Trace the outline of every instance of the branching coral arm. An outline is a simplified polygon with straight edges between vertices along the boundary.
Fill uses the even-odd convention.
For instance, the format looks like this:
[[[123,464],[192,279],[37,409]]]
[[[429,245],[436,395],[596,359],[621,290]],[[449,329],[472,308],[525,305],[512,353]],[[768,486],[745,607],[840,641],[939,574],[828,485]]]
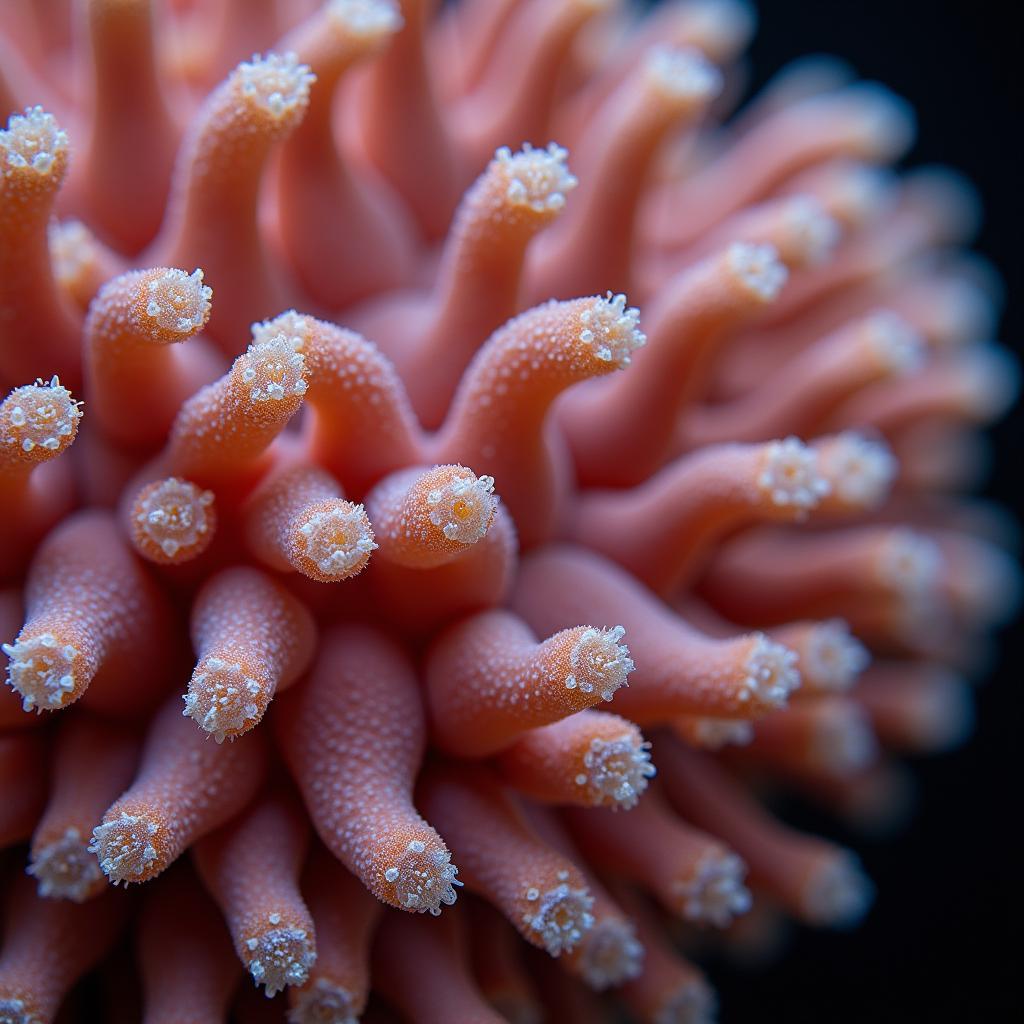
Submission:
[[[657,758],[669,799],[687,819],[729,843],[748,864],[752,888],[765,891],[798,918],[811,925],[839,927],[853,925],[863,916],[871,902],[872,888],[852,854],[838,846],[792,830],[771,818],[763,809],[706,756],[687,750],[676,742],[658,742]]]
[[[577,182],[566,165],[567,151],[553,143],[539,150],[527,144],[514,154],[507,146],[499,148],[486,169],[463,198],[446,241],[434,289],[427,298],[398,307],[398,316],[376,315],[372,332],[394,356],[403,378],[409,383],[411,400],[425,428],[439,427],[463,371],[480,345],[497,328],[516,313],[524,260],[533,237],[559,216]]]
[[[538,838],[488,772],[482,770],[469,777],[450,766],[430,772],[421,786],[423,806],[449,837],[459,856],[467,887],[493,904],[528,942],[555,957],[572,950],[593,924],[592,899],[579,870],[570,860]]]
[[[550,536],[567,486],[567,467],[560,464],[546,425],[549,409],[556,398],[572,384],[628,367],[633,352],[647,341],[639,328],[639,311],[628,307],[622,294],[604,299],[597,297],[544,304],[519,315],[492,335],[465,373],[448,416],[433,446],[436,460],[486,466],[500,484],[502,497],[511,511],[525,548]]]
[[[107,283],[91,303],[85,326],[85,375],[90,398],[90,413],[110,440],[122,447],[153,450],[166,435],[181,405],[200,387],[218,376],[220,359],[204,349],[200,340],[180,349],[172,346],[190,339],[204,328],[210,316],[212,289],[204,283],[204,272],[198,268],[191,274],[179,269],[161,267],[124,274]]]
[[[877,84],[867,83],[786,105],[766,117],[693,178],[665,186],[662,194],[652,197],[649,212],[652,221],[668,217],[676,224],[688,226],[688,239],[696,239],[728,215],[769,193],[773,187],[808,167],[829,158],[848,157],[873,161],[890,157],[904,149],[912,137],[911,113],[902,101]]]
[[[5,508],[5,525],[0,543],[0,574],[6,576],[22,567],[35,540],[44,535],[61,516],[70,509],[74,498],[68,461],[54,462],[74,442],[82,414],[81,404],[56,376],[47,382],[37,378],[35,383],[15,388],[0,405],[0,498]]]
[[[8,903],[4,945],[0,953],[0,1017],[22,1024],[55,1020],[62,1001],[80,977],[98,963],[108,952],[126,919],[127,904],[110,893],[82,905],[70,902],[41,899],[34,894],[32,881],[23,877],[16,881]]]
[[[501,604],[508,596],[517,567],[518,543],[516,532],[507,510],[498,505],[492,524],[483,537],[459,556],[433,569],[413,568],[388,561],[386,557],[375,558],[369,572],[369,581],[378,606],[389,620],[412,636],[429,637],[442,627],[469,614]]]
[[[472,1024],[502,1024],[506,1019],[488,1004],[477,987],[467,964],[460,918],[446,914],[441,922],[429,922],[418,916],[386,914],[375,940],[374,965],[375,986],[390,1002],[398,1007],[412,1024],[445,1024],[456,1021]]]
[[[649,746],[636,726],[619,716],[585,709],[552,724],[528,730],[497,758],[497,767],[508,784],[533,799],[550,803],[588,807],[603,806],[618,809],[633,807],[647,787],[648,779],[656,773],[649,756]]]
[[[81,161],[72,170],[70,189],[80,194],[79,204],[102,236],[120,250],[136,253],[152,240],[160,226],[170,183],[179,131],[162,88],[158,67],[156,12],[152,0],[89,0],[83,33],[87,38],[93,100],[91,130]]]
[[[845,326],[784,363],[776,373],[763,380],[757,390],[730,403],[692,410],[680,427],[677,444],[690,449],[727,440],[760,440],[785,431],[806,435],[816,433],[838,406],[876,382],[902,378],[920,369],[925,358],[925,344],[907,321],[889,311],[878,311]]]
[[[288,791],[278,787],[255,802],[242,815],[198,842],[192,854],[200,876],[225,917],[237,955],[254,981],[269,998],[286,987],[305,984],[317,955],[313,920],[299,890],[299,877],[308,847],[309,825],[296,798]]]
[[[309,390],[306,398],[314,413],[309,429],[309,455],[324,468],[335,475],[348,492],[358,498],[385,473],[422,461],[422,437],[403,384],[390,361],[375,346],[360,335],[322,320],[290,311],[252,328],[258,346],[278,336],[286,337],[302,356],[308,369]]]
[[[705,448],[675,461],[640,487],[627,491],[590,491],[581,496],[570,526],[571,539],[611,557],[660,594],[672,593],[695,576],[717,540],[743,526],[758,522],[788,522],[804,520],[831,488],[818,469],[815,451],[793,437],[764,444],[722,444]]]
[[[868,715],[872,726],[885,746],[893,750],[928,753],[939,752],[954,748],[970,736],[974,723],[974,698],[969,684],[944,667],[923,662],[884,662],[874,666],[862,677],[852,695]]]
[[[486,1000],[507,1019],[526,1023],[541,1020],[541,1009],[530,978],[520,956],[520,945],[516,932],[497,910],[478,898],[470,896],[468,900],[470,931],[470,953],[475,981]]]
[[[426,47],[431,0],[402,0],[401,9],[404,25],[370,70],[361,99],[362,143],[371,161],[404,198],[427,239],[434,240],[443,236],[456,206],[462,176],[428,66]]]
[[[745,866],[737,854],[712,837],[684,823],[654,794],[649,794],[630,814],[625,828],[612,811],[604,809],[567,809],[564,814],[573,836],[591,864],[620,874],[653,893],[670,912],[692,923],[725,927],[750,907],[750,895],[744,884]]]
[[[296,682],[311,662],[316,646],[316,630],[310,613],[290,592],[263,572],[247,567],[238,567],[221,572],[209,580],[195,600],[191,616],[192,639],[198,657],[185,698],[185,714],[219,743],[242,736],[260,723],[275,694]]]
[[[0,372],[0,386],[5,388],[19,379],[33,379],[44,365],[46,372],[59,374],[74,388],[81,383],[80,317],[57,289],[50,261],[47,231],[55,200],[68,167],[68,136],[53,116],[38,106],[26,108],[24,113],[12,114],[0,132],[0,352],[4,368]]]
[[[619,986],[640,972],[644,958],[644,949],[637,939],[632,921],[582,858],[579,848],[575,845],[563,821],[552,812],[531,803],[521,805],[531,826],[545,842],[579,865],[593,900],[591,911],[595,923],[583,936],[578,946],[559,960],[567,972],[580,978],[593,990],[600,991]]]
[[[43,734],[37,731],[0,737],[0,850],[22,842],[31,835],[45,806],[47,794],[46,747]]]
[[[53,274],[59,289],[81,313],[86,313],[90,303],[104,283],[123,271],[123,261],[114,251],[103,244],[82,221],[75,219],[51,220],[48,229],[48,242]]]
[[[379,540],[379,558],[395,565],[414,570],[436,568],[463,556],[486,535],[494,521],[498,506],[493,477],[479,476],[461,465],[444,465],[430,469],[412,468],[399,471],[382,480],[368,495],[366,501],[368,514]]]
[[[609,4],[607,0],[529,0],[512,13],[477,82],[455,107],[452,117],[452,129],[469,165],[478,165],[501,143],[526,139],[540,140],[548,133],[561,68],[570,58],[572,46],[585,26]]]
[[[255,315],[268,315],[283,304],[280,283],[266,253],[257,220],[258,199],[265,166],[276,143],[286,136],[304,116],[314,75],[292,54],[270,54],[239,64],[222,85],[210,95],[185,136],[177,159],[165,225],[147,257],[169,266],[202,266],[217,284],[218,300],[208,330],[226,354],[236,355]]]
[[[703,634],[676,615],[624,571],[596,555],[569,546],[548,548],[524,560],[512,599],[512,607],[538,630],[560,628],[576,614],[595,621],[617,621],[624,624],[637,662],[629,686],[616,693],[616,711],[642,725],[665,722],[680,714],[733,718],[753,718],[783,706],[800,681],[794,652],[758,633],[720,640]]]
[[[788,273],[772,247],[738,243],[698,264],[683,271],[662,290],[645,320],[649,343],[637,356],[629,374],[569,395],[559,410],[559,422],[566,433],[578,476],[583,483],[621,486],[639,483],[662,465],[673,449],[679,415],[703,390],[710,360],[721,345],[775,299]]]
[[[199,557],[213,541],[217,526],[217,513],[214,492],[197,487],[190,481],[177,477],[169,477],[148,483],[131,497],[130,504],[122,505],[133,549],[145,560],[162,565],[180,565]]]
[[[145,1015],[141,1024],[216,1024],[225,1018],[231,994],[237,986],[240,973],[223,920],[189,865],[182,864],[175,867],[160,884],[147,889],[138,925],[138,952],[142,978]]]
[[[439,637],[428,654],[425,670],[428,702],[435,740],[444,751],[462,756],[482,756],[500,749],[531,728],[555,721],[614,696],[634,668],[620,628],[582,626],[566,629],[538,643],[526,623],[509,611],[497,610],[479,613],[455,625]]]
[[[260,458],[298,409],[308,388],[310,374],[303,354],[287,335],[276,333],[251,343],[246,352],[236,358],[230,370],[215,382],[206,386],[184,403],[175,418],[162,460],[176,474],[203,484],[216,484],[242,477],[258,468]]]
[[[328,308],[337,310],[369,295],[398,285],[408,276],[413,255],[411,228],[396,199],[383,184],[340,152],[335,140],[333,120],[339,86],[354,67],[381,51],[403,22],[395,0],[331,0],[292,30],[280,44],[281,51],[295,51],[316,77],[306,116],[282,147],[278,194],[281,235],[294,271],[315,301]]]
[[[785,711],[770,715],[755,724],[753,738],[736,756],[742,760],[749,760],[783,776],[793,775],[799,778],[849,778],[867,770],[879,755],[878,744],[868,716],[855,700],[846,696],[827,695],[801,700]]]
[[[700,584],[702,594],[717,609],[734,621],[774,625],[812,616],[837,615],[846,618],[856,631],[858,622],[889,621],[893,627],[927,605],[934,608],[939,598],[944,565],[941,550],[929,536],[905,527],[867,525],[803,534],[784,534],[765,528],[732,540],[717,552]]]
[[[642,972],[634,979],[627,981],[619,991],[621,998],[638,1019],[656,1024],[661,1021],[682,1021],[688,1024],[713,1024],[717,1000],[702,971],[680,954],[673,944],[667,941],[656,915],[651,908],[636,895],[617,890],[616,895],[620,898],[635,924],[638,939],[643,945],[645,952]]]
[[[166,690],[172,665],[170,614],[164,598],[121,539],[112,517],[99,511],[84,511],[68,518],[41,543],[30,568],[26,590],[26,621],[14,642],[2,645],[8,660],[8,682],[20,695],[26,710],[52,711],[67,707],[89,691],[89,704],[97,711],[125,716],[151,706]]]
[[[309,578],[325,583],[341,581],[359,575],[378,546],[364,508],[344,499],[340,485],[330,474],[309,463],[287,464],[268,475],[248,499],[241,513],[248,548],[264,564],[279,571],[296,571]]]
[[[113,884],[145,882],[161,873],[193,843],[238,813],[261,787],[266,774],[267,750],[262,735],[248,736],[244,742],[221,745],[208,742],[209,737],[183,719],[177,696],[165,703],[152,721],[144,746],[140,768],[128,789],[107,809],[101,824],[94,829],[90,850],[96,854],[102,870]]]
[[[307,683],[282,699],[275,715],[280,746],[303,797],[314,826],[325,845],[381,901],[407,911],[440,913],[441,907],[455,902],[456,868],[440,835],[416,812],[411,793],[424,748],[424,722],[415,676],[402,651],[382,634],[367,627],[352,626],[334,630],[322,639],[318,660]]]
[[[27,872],[37,879],[39,896],[83,902],[93,898],[106,888],[106,881],[94,857],[88,849],[93,829],[111,803],[131,781],[138,761],[140,743],[128,728],[86,715],[76,715],[62,722],[56,745],[50,795],[46,808],[33,834]]]
[[[312,914],[316,933],[317,957],[305,986],[288,988],[289,1024],[320,1024],[324,1021],[338,1020],[343,1024],[359,1018],[366,1006],[370,985],[370,945],[383,906],[328,852],[318,844],[310,857],[303,875],[302,890]]]
[[[533,302],[551,297],[562,298],[602,288],[626,290],[636,286],[631,278],[636,216],[652,164],[668,131],[695,124],[721,87],[721,75],[698,51],[655,46],[605,103],[576,150],[581,186],[565,216],[531,258],[525,291]]]

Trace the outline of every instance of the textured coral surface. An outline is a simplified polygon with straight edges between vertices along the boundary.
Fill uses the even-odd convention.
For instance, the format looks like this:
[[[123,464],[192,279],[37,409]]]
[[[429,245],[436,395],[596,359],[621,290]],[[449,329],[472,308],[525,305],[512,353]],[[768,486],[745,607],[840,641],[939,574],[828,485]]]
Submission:
[[[890,171],[914,134],[911,110],[889,91],[814,62],[786,70],[737,110],[752,12],[733,0],[662,2],[643,15],[613,0],[45,0],[9,0],[0,12],[0,281],[0,630],[9,686],[0,690],[0,1024],[88,1020],[480,1023],[619,1020],[689,1024],[715,1020],[716,997],[702,960],[771,950],[787,918],[815,928],[851,928],[868,912],[874,890],[851,849],[785,825],[769,808],[778,785],[822,805],[848,826],[879,829],[903,812],[902,754],[946,749],[966,737],[988,633],[1013,610],[1018,580],[999,515],[963,496],[976,482],[981,430],[1013,400],[1017,367],[992,338],[996,295],[989,268],[962,249],[975,219],[973,192],[951,171]]]

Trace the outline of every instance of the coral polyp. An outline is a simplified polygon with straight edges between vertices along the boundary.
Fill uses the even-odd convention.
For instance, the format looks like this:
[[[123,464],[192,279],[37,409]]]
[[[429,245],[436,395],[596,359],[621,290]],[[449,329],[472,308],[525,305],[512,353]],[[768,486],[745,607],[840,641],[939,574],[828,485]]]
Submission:
[[[961,246],[969,198],[952,174],[885,171],[908,147],[913,124],[905,103],[877,84],[842,84],[798,70],[734,114],[751,15],[733,0],[663,2],[641,18],[606,0],[288,0],[83,0],[79,5],[7,3],[0,18],[0,416],[0,620],[8,686],[0,690],[0,851],[6,922],[0,954],[0,1024],[78,1020],[253,1021],[252,987],[269,997],[265,1018],[303,1024],[405,1019],[426,1023],[591,1020],[613,1007],[646,1024],[713,1021],[714,986],[697,963],[705,949],[742,946],[744,922],[784,914],[812,928],[855,926],[875,893],[853,850],[785,825],[757,796],[765,779],[866,821],[887,812],[895,756],[950,746],[969,731],[972,654],[1016,599],[1017,569],[962,493],[973,477],[963,452],[1013,398],[1015,365],[989,338],[993,301]],[[137,983],[93,986],[90,1003],[66,999],[84,975],[138,969]]]

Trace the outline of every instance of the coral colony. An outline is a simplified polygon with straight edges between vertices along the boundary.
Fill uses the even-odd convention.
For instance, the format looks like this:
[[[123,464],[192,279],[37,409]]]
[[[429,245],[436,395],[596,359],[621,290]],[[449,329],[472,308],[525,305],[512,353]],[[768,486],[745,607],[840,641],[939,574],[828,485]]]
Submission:
[[[692,957],[757,941],[785,915],[817,928],[855,925],[873,892],[852,851],[777,821],[748,783],[779,780],[849,821],[879,823],[898,805],[902,775],[893,754],[945,748],[969,729],[968,676],[1016,583],[991,517],[959,497],[978,463],[978,430],[1012,399],[1013,364],[991,343],[994,301],[984,267],[956,250],[972,225],[971,195],[949,172],[890,173],[912,134],[909,110],[883,87],[792,69],[734,114],[738,61],[753,22],[736,0],[662,3],[644,18],[610,0],[331,0],[47,0],[8,0],[0,11],[0,494],[0,614],[8,685],[0,693],[0,815],[5,923],[0,961],[0,1022],[49,1023],[87,972],[104,1020],[354,1022],[600,1021],[612,1013],[655,1024],[713,1020],[716,995]]]

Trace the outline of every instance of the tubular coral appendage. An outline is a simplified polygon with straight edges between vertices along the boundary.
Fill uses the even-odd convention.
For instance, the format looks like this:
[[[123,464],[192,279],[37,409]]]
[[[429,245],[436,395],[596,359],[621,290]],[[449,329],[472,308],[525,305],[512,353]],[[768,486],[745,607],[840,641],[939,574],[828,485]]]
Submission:
[[[7,670],[0,703],[0,1024],[139,1018],[150,1024],[286,1017],[290,1024],[350,1024],[402,1015],[421,1024],[623,1020],[711,1024],[717,998],[694,958],[776,953],[788,917],[814,927],[851,927],[868,911],[873,889],[850,850],[777,822],[758,798],[786,786],[856,830],[890,830],[909,813],[910,773],[900,756],[949,750],[972,731],[974,673],[1024,594],[1005,515],[967,496],[990,462],[986,429],[1017,397],[1021,367],[996,343],[1003,285],[985,257],[966,251],[979,224],[980,197],[950,168],[893,169],[915,129],[907,103],[832,57],[794,62],[742,106],[754,18],[746,0],[48,0],[0,0],[0,642]]]

